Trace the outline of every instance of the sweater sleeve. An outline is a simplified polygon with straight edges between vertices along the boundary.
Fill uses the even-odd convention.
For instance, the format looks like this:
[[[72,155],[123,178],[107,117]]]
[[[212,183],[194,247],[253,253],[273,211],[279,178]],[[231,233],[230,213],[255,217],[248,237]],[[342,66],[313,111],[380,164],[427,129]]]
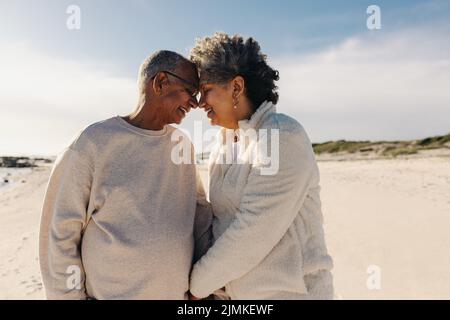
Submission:
[[[82,233],[87,223],[87,210],[89,201],[93,170],[86,158],[80,155],[78,151],[68,147],[58,157],[51,173],[45,196],[42,210],[39,241],[39,252],[41,272],[46,293],[48,299],[83,299],[87,298],[85,290],[85,276],[80,249]]]
[[[206,297],[214,291],[224,286],[229,282],[243,276],[257,266],[270,252],[285,234],[297,215],[306,197],[313,175],[315,164],[311,147],[304,131],[298,134],[288,134],[280,137],[279,146],[279,170],[273,175],[262,175],[260,170],[268,166],[261,162],[257,162],[252,168],[245,186],[239,209],[229,227],[215,242],[206,255],[195,264],[191,276],[191,293],[198,298]]]
[[[210,247],[212,243],[212,209],[210,204],[207,200],[205,191],[200,176],[198,168],[196,174],[197,182],[197,201],[195,217],[194,230],[195,247],[194,256],[194,263],[200,259],[207,251]]]

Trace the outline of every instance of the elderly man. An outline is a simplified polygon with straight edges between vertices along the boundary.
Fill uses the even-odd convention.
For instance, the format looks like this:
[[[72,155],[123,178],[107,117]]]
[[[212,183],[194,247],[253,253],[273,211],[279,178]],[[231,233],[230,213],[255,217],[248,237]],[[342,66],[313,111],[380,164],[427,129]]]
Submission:
[[[176,53],[168,51],[158,51],[143,62],[139,74],[140,101],[135,111],[124,117],[118,116],[87,126],[59,156],[52,171],[43,206],[40,233],[40,266],[48,299],[188,299],[189,273],[193,262],[195,241],[199,244],[197,249],[200,257],[209,242],[207,229],[211,218],[193,159],[191,164],[175,164],[171,157],[171,149],[180,141],[172,141],[171,135],[178,130],[168,124],[180,123],[190,109],[197,106],[198,73],[195,66],[188,60]]]

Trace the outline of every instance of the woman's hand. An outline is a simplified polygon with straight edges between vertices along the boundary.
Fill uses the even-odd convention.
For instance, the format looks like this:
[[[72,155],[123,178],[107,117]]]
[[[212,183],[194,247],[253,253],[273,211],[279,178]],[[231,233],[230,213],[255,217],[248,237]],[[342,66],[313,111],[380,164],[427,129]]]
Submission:
[[[188,293],[189,300],[203,300],[201,299],[196,297],[190,293],[190,290]]]

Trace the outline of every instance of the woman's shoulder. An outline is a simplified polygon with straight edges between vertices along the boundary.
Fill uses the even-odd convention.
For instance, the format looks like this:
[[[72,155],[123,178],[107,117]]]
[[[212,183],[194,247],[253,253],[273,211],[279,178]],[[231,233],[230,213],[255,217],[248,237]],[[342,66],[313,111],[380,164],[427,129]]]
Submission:
[[[314,153],[310,139],[306,131],[301,123],[292,117],[282,113],[273,112],[262,123],[260,129],[267,129],[267,140],[274,141],[274,137],[278,136],[277,141],[279,144],[279,148],[280,156],[286,157],[290,155],[299,157],[303,157],[307,156],[313,164]],[[278,129],[278,134],[269,133],[274,129]]]
[[[287,136],[307,137],[306,131],[300,122],[288,115],[281,113],[274,112],[269,115],[261,124],[260,129],[264,129],[269,130],[277,129],[280,135]]]

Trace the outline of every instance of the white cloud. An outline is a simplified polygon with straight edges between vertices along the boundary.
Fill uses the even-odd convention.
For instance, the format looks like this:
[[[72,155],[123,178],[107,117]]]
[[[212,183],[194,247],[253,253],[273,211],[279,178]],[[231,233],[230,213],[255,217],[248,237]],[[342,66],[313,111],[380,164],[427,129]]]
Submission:
[[[280,70],[280,96],[279,111],[292,115],[304,124],[313,141],[321,141],[340,138],[353,139],[411,139],[436,134],[450,133],[450,54],[449,33],[444,30],[424,29],[420,30],[405,30],[397,32],[374,31],[348,39],[335,47],[310,55],[283,57],[271,60],[271,64]]]
[[[66,146],[70,138],[83,127],[91,123],[114,115],[127,113],[134,107],[136,99],[136,87],[135,80],[131,79],[115,77],[93,69],[77,62],[51,57],[35,51],[30,45],[22,43],[18,44],[1,46],[0,73],[0,154],[54,154]]]
[[[269,57],[270,63],[281,72],[279,111],[293,116],[304,125],[313,141],[317,142],[331,139],[411,139],[450,132],[450,52],[449,33],[447,29],[407,30],[391,33],[383,29],[347,39],[334,47],[308,55]],[[136,79],[122,78],[100,71],[103,67],[96,68],[77,62],[51,57],[37,51],[27,44],[0,45],[2,56],[0,60],[0,154],[54,154],[62,149],[77,132],[88,124],[119,114],[126,114],[134,108],[136,100]],[[203,112],[197,110],[192,112],[183,123],[183,127],[192,132],[194,120],[203,120],[205,130],[209,128]]]
[[[137,99],[137,90],[136,79],[123,78],[108,74],[99,70],[110,64],[103,60],[100,67],[94,68],[79,62],[50,57],[33,49],[30,45],[22,43],[18,44],[0,46],[1,57],[0,65],[0,155],[55,155],[65,147],[78,132],[91,123],[115,116],[128,114],[135,108]],[[183,122],[182,127],[193,133],[195,119],[202,121],[204,130],[210,128],[209,123],[203,111],[193,110]]]

